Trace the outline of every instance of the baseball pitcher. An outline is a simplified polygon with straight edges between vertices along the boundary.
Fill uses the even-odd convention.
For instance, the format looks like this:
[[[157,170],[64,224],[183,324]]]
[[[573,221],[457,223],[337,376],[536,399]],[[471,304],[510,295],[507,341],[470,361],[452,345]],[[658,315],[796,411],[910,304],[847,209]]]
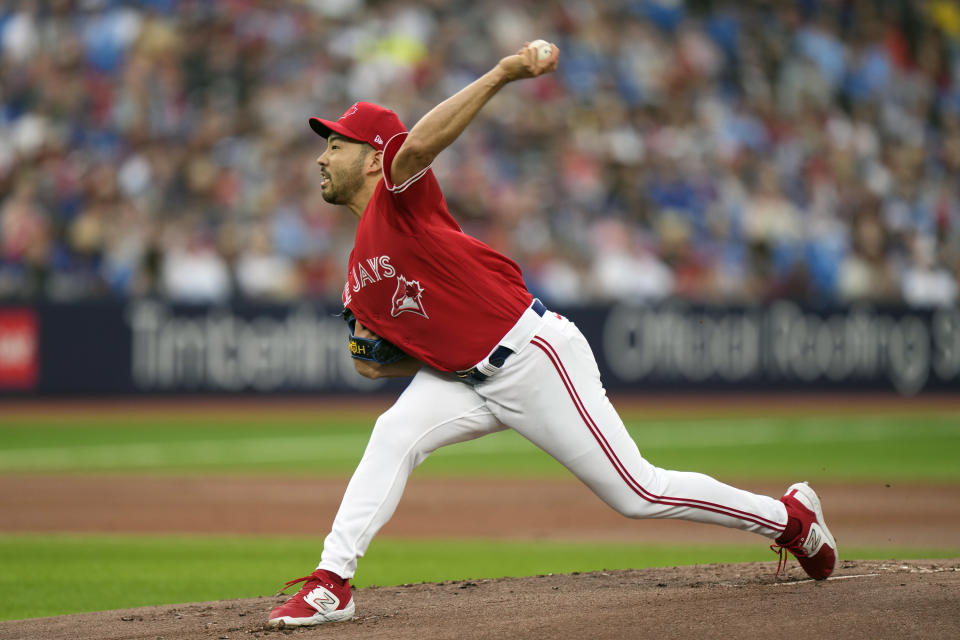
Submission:
[[[819,499],[806,483],[793,484],[779,500],[737,489],[702,474],[661,469],[644,460],[607,397],[591,348],[574,323],[548,309],[528,292],[518,265],[464,232],[450,214],[430,163],[458,137],[489,99],[511,82],[549,73],[557,69],[559,50],[546,42],[503,58],[487,73],[428,112],[408,131],[392,110],[365,101],[354,104],[338,120],[309,119],[310,127],[328,142],[318,160],[320,187],[325,201],[347,207],[359,220],[342,297],[349,333],[349,348],[359,374],[370,378],[412,376],[412,380],[391,408],[378,418],[364,454],[348,486],[314,572],[287,585],[304,583],[299,592],[269,614],[270,626],[303,626],[351,619],[356,609],[349,582],[373,537],[394,513],[410,474],[434,449],[511,428],[558,460],[610,506],[630,518],[677,518],[752,531],[771,540],[775,549],[792,551],[811,578],[825,579],[834,571],[837,546],[824,521]]]

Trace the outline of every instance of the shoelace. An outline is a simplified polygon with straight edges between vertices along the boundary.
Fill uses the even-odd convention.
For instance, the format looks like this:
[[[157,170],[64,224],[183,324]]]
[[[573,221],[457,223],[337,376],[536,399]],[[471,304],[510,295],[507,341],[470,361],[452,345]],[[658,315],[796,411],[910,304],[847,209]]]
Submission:
[[[769,549],[778,555],[778,566],[775,575],[775,579],[779,578],[781,571],[786,569],[789,558],[789,554],[785,554],[786,548],[785,546],[775,544],[771,544]]]
[[[799,542],[801,536],[797,535],[795,538],[783,544],[775,543],[770,545],[770,548],[773,552],[778,554],[778,566],[775,575],[775,579],[779,577],[780,572],[786,569],[789,559],[789,554],[785,554],[784,551],[789,551],[798,557],[806,557],[806,553]]]
[[[297,579],[286,582],[284,586],[273,596],[287,595],[284,592],[292,586],[301,582],[308,581],[315,578],[312,574]],[[305,587],[308,585],[304,585]]]

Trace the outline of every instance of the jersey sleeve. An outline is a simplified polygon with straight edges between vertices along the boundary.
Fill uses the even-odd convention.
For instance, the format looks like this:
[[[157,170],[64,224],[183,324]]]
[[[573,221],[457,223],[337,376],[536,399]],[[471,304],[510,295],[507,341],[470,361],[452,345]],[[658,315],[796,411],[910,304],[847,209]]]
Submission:
[[[397,153],[402,145],[408,134],[407,132],[400,132],[389,139],[384,147],[382,167],[384,180],[387,190],[394,194],[398,194],[403,193],[412,187],[422,179],[430,170],[429,166],[424,168],[401,184],[395,184],[390,174],[392,163]]]
[[[383,195],[390,203],[388,209],[395,211],[397,215],[392,218],[398,229],[409,232],[409,226],[411,218],[429,219],[434,223],[446,225],[459,230],[459,227],[446,210],[445,200],[434,173],[428,166],[401,184],[395,184],[390,175],[390,169],[393,161],[408,133],[402,132],[388,140],[383,153]]]

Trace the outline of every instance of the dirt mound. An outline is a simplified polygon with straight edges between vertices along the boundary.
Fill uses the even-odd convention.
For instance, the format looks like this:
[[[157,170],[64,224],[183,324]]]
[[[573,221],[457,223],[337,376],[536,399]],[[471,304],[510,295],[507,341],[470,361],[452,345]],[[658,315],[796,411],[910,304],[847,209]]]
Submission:
[[[603,640],[649,637],[664,639],[700,637],[909,638],[954,638],[960,625],[956,596],[960,589],[960,563],[959,559],[930,561],[844,562],[830,581],[816,583],[806,579],[794,561],[786,575],[774,580],[770,563],[664,568],[635,571],[615,571],[509,579],[466,581],[367,588],[356,591],[357,617],[349,622],[308,629],[269,630],[263,625],[268,611],[285,598],[277,597],[150,607],[27,620],[0,622],[0,640],[68,638],[78,640],[174,640],[311,638],[417,640],[504,638],[587,638]]]

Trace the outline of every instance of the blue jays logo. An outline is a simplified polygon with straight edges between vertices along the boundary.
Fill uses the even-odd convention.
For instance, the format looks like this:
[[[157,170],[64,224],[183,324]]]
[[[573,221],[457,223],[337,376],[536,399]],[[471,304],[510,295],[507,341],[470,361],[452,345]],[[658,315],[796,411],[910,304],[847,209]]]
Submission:
[[[358,112],[359,108],[359,103],[355,103],[338,119],[341,120],[345,119],[348,117],[353,115]]]
[[[418,280],[407,280],[403,275],[397,275],[397,288],[392,299],[392,303],[391,316],[396,317],[405,312],[411,312],[429,319],[429,317],[425,311],[422,300],[424,289]]]

